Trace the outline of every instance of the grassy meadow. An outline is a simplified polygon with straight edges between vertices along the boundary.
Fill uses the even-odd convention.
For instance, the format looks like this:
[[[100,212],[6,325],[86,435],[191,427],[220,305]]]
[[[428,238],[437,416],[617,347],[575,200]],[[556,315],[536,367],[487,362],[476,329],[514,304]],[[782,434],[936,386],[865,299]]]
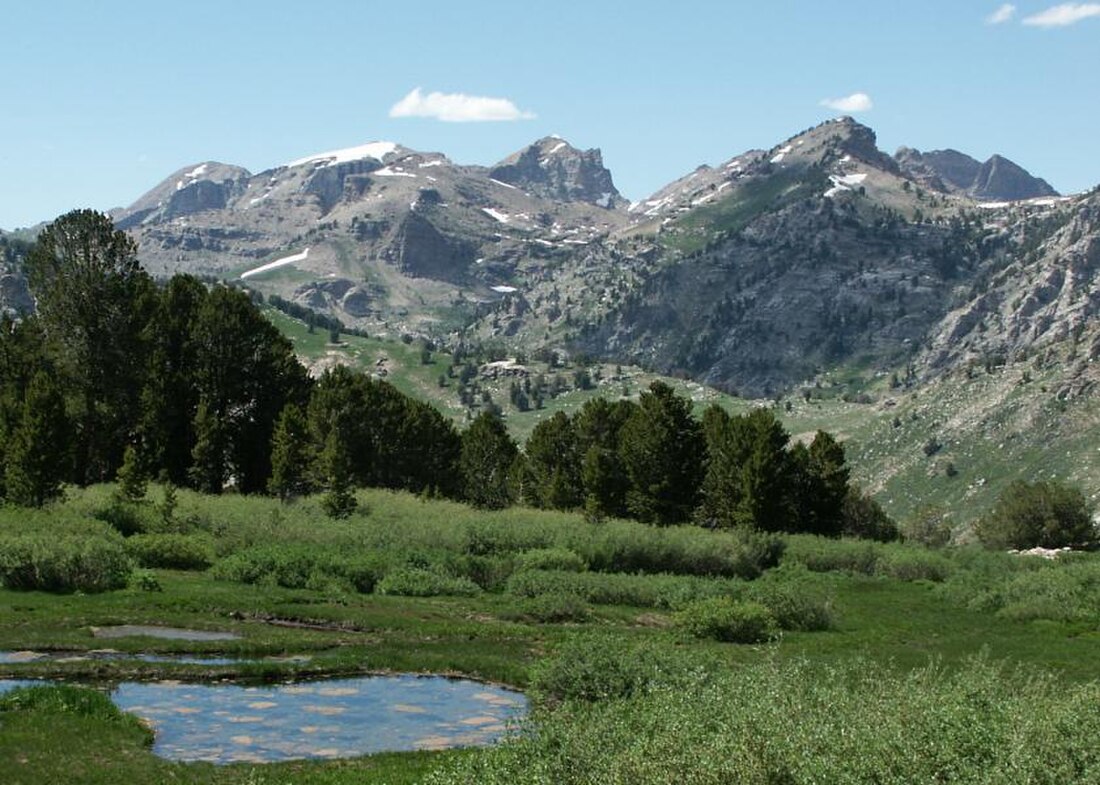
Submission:
[[[90,685],[133,679],[270,682],[311,677],[393,671],[458,674],[526,689],[532,700],[531,734],[492,749],[379,755],[343,760],[219,766],[169,763],[149,752],[149,731],[87,690],[15,692],[0,700],[0,764],[7,782],[419,782],[914,782],[1093,782],[1100,772],[1095,738],[1100,670],[1100,554],[1076,554],[1057,562],[961,547],[934,550],[915,545],[650,526],[626,521],[587,522],[579,515],[514,508],[494,513],[397,492],[358,491],[359,510],[347,520],[329,520],[315,497],[285,505],[271,499],[178,491],[174,503],[155,485],[141,503],[120,503],[110,485],[68,490],[64,500],[40,512],[0,509],[0,631],[0,651],[49,651],[60,658],[0,665],[0,678],[54,678]],[[142,624],[235,632],[238,640],[209,642],[92,637],[91,627]],[[215,666],[88,657],[106,646],[130,653],[224,655],[249,661]],[[56,733],[76,741],[58,749]]]

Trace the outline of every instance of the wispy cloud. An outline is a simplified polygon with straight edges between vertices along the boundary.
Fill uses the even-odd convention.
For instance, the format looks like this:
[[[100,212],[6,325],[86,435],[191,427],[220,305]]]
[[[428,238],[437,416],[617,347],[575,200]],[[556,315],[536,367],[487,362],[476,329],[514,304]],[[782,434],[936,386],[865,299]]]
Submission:
[[[509,99],[466,95],[461,93],[452,93],[448,94],[437,92],[424,94],[418,86],[390,108],[389,114],[391,118],[410,117],[424,117],[433,118],[446,122],[478,122],[511,121],[534,118],[535,114],[520,109]]]
[[[873,107],[873,102],[871,98],[868,94],[862,92],[858,92],[847,96],[839,98],[828,98],[821,101],[821,105],[839,112],[865,112],[870,111]]]
[[[999,25],[1007,23],[1014,18],[1017,9],[1015,5],[1006,2],[986,18],[986,24],[991,25]]]
[[[1048,28],[1069,26],[1088,18],[1100,16],[1100,3],[1064,3],[1050,8],[1037,14],[1026,17],[1022,20],[1023,25]]]

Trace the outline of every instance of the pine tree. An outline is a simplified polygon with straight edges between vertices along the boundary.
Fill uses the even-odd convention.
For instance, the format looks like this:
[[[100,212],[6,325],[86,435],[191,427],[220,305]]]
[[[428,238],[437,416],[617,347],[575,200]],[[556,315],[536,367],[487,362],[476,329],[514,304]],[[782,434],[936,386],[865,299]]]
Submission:
[[[132,502],[142,501],[145,497],[147,490],[147,476],[138,451],[133,445],[127,445],[124,452],[123,461],[116,475],[118,497],[125,501]]]
[[[174,275],[160,294],[155,315],[147,332],[150,346],[150,358],[141,400],[140,432],[147,466],[155,472],[165,471],[168,479],[177,484],[186,483],[195,443],[194,424],[199,395],[195,375],[198,347],[193,337],[198,313],[207,296],[206,287],[196,278],[186,275]]]
[[[192,451],[193,462],[188,472],[189,478],[196,489],[203,493],[220,494],[226,480],[226,473],[224,441],[221,427],[217,417],[205,401],[200,401],[196,415],[194,425],[196,436],[196,444]]]
[[[329,433],[319,459],[326,491],[321,501],[325,513],[330,517],[338,519],[350,516],[357,506],[352,480],[349,452],[345,443],[335,429]]]
[[[744,421],[739,417],[732,417],[715,403],[704,412],[703,429],[706,448],[706,467],[701,489],[700,505],[696,513],[697,519],[703,526],[729,528],[737,523],[735,513],[742,497],[742,469],[747,456]]]
[[[289,403],[282,411],[277,422],[272,441],[272,473],[268,483],[268,492],[276,496],[285,503],[297,496],[308,492],[309,488],[307,477],[310,461],[308,440],[307,423],[300,407]]]
[[[583,488],[581,480],[581,458],[578,449],[575,430],[568,416],[559,411],[548,419],[541,421],[534,429],[525,446],[527,468],[532,486],[528,498],[535,506],[550,509],[574,509],[583,502]]]
[[[105,481],[114,476],[140,410],[139,401],[146,366],[145,326],[149,323],[155,301],[155,287],[138,262],[136,243],[124,232],[116,229],[110,217],[90,210],[76,210],[60,217],[44,229],[26,260],[28,278],[74,420],[75,479],[81,482]]]
[[[633,402],[627,401],[610,402],[603,398],[594,398],[587,402],[573,419],[578,451],[582,456],[582,482],[586,512],[590,517],[623,516],[627,514],[625,499],[629,483],[619,452],[620,436],[623,426],[637,408]]]
[[[309,377],[294,355],[293,346],[258,310],[245,293],[225,286],[213,288],[198,310],[192,334],[196,355],[194,377],[199,399],[205,403],[209,425],[217,434],[217,440],[207,440],[204,450],[216,449],[220,454],[207,457],[208,466],[220,468],[223,479],[232,476],[236,487],[243,493],[264,492],[271,473],[271,442],[276,420],[286,403],[304,403],[309,390]],[[196,448],[204,436],[196,430]]]
[[[689,399],[676,395],[672,388],[661,382],[655,382],[640,397],[638,408],[622,428],[620,452],[631,486],[626,499],[628,508],[639,520],[664,524],[683,522],[689,519],[695,507],[702,478],[705,446],[700,425],[691,414],[692,403]]]
[[[459,464],[463,481],[464,497],[475,506],[490,509],[499,509],[510,505],[514,499],[514,492],[509,479],[519,451],[499,418],[487,413],[481,413],[462,435]]]
[[[67,449],[69,436],[64,401],[59,388],[53,378],[43,371],[34,376],[28,388],[23,404],[19,423],[13,434],[5,456],[5,488],[8,500],[19,505],[38,507],[60,495],[62,481],[68,469]]]
[[[803,513],[808,519],[801,522],[801,530],[828,536],[839,536],[844,526],[844,507],[849,488],[849,471],[847,467],[844,448],[831,434],[819,430],[807,451],[808,486],[809,494],[802,506]]]
[[[611,500],[613,496],[616,477],[615,454],[611,451],[594,444],[584,453],[581,472],[584,495],[584,516],[591,521],[600,521],[616,512]]]
[[[742,467],[741,495],[733,514],[734,523],[768,531],[793,531],[797,505],[793,492],[791,462],[786,449],[789,436],[770,408],[757,408],[745,418],[749,448]]]

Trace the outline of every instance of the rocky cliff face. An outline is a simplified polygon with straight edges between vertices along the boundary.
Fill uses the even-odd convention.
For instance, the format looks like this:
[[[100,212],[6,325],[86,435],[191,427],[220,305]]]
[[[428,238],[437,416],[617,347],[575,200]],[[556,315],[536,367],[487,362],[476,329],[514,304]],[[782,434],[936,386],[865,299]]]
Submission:
[[[179,170],[136,201],[130,208],[115,215],[116,225],[124,229],[132,228],[144,223],[157,223],[209,210],[219,210],[225,208],[233,198],[243,193],[250,174],[246,169],[216,162],[206,162]]]
[[[543,140],[541,176],[527,178],[526,158],[519,156],[512,183],[484,167],[456,165],[440,153],[420,153],[390,142],[379,142],[308,156],[254,175],[242,169],[209,162],[180,170],[115,217],[117,224],[131,231],[139,243],[142,262],[155,275],[180,271],[228,277],[247,275],[250,286],[322,308],[353,324],[407,331],[423,330],[453,307],[465,315],[465,303],[491,302],[523,284],[528,271],[541,268],[544,260],[598,239],[629,223],[628,216],[597,151],[580,152],[562,140]],[[335,297],[329,290],[334,280],[347,280],[356,291]]]
[[[530,308],[517,318],[503,302],[475,328],[487,336],[533,340],[547,331],[586,353],[632,362],[756,395],[780,393],[826,369],[855,363],[883,369],[912,368],[930,377],[995,352],[1019,352],[1071,334],[1090,311],[1079,303],[1093,277],[1089,240],[1097,231],[1081,217],[1060,229],[1077,202],[1052,197],[1003,205],[977,202],[942,185],[944,177],[974,183],[983,166],[958,154],[931,157],[943,173],[926,166],[923,179],[915,179],[916,157],[893,159],[878,150],[871,130],[845,117],[813,128],[765,151],[750,151],[717,166],[704,166],[631,207],[632,227],[570,259],[553,277],[523,293]],[[989,314],[1016,300],[1021,313],[994,322]],[[1038,258],[1036,249],[1049,241],[1053,250]],[[997,292],[1001,281],[1017,294]],[[1046,281],[1045,287],[1030,288],[1029,280]],[[1039,267],[1023,269],[1024,257]],[[1057,240],[1056,230],[1075,240]],[[1067,263],[1074,274],[1058,272]]]
[[[980,230],[980,245],[989,251],[983,274],[972,281],[968,291],[957,293],[956,302],[929,334],[924,361],[931,370],[938,370],[991,359],[999,362],[1025,359],[1059,343],[1086,341],[1085,355],[1089,360],[1100,357],[1100,342],[1097,338],[1097,318],[1100,314],[1100,193],[1096,192],[1041,211],[1017,206],[993,211]]]
[[[28,245],[23,242],[11,238],[0,231],[0,313],[15,317],[32,313],[34,309],[34,301],[29,291],[23,271],[23,261]]]
[[[546,137],[505,159],[489,170],[489,177],[507,183],[544,198],[565,201],[581,201],[607,209],[624,206],[625,202],[613,184],[611,173],[603,165],[601,152],[596,148],[581,152],[559,137]]]
[[[905,174],[926,187],[946,193],[961,194],[983,201],[1013,201],[1035,198],[1057,196],[1057,192],[1044,180],[1034,177],[1018,165],[999,155],[995,155],[983,163],[955,150],[948,149],[922,153],[918,150],[902,147],[894,157]]]
[[[1046,184],[998,155],[983,163],[954,150],[882,154],[871,129],[843,117],[806,130],[766,150],[750,150],[717,165],[704,165],[627,209],[597,150],[581,151],[555,136],[541,139],[491,168],[457,165],[445,157],[381,141],[302,158],[257,174],[211,162],[184,168],[115,217],[140,243],[142,260],[153,273],[184,271],[233,277],[377,331],[423,332],[441,340],[497,340],[529,351],[544,345],[563,346],[756,394],[783,391],[824,369],[853,363],[885,369],[909,366],[929,376],[993,355],[1024,353],[1088,333],[1095,316],[1093,285],[1097,272],[1096,199],[1057,199]],[[14,280],[4,285],[17,298]]]

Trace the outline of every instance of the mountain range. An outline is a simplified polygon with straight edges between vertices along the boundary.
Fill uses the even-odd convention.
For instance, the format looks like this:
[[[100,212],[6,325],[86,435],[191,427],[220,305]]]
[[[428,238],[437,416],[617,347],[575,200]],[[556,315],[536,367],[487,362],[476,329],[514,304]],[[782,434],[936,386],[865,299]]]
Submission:
[[[912,378],[932,377],[956,368],[1024,356],[1065,340],[1093,339],[1100,202],[1096,192],[1067,198],[1001,155],[982,162],[956,151],[878,150],[874,131],[847,117],[812,127],[765,150],[749,150],[714,166],[701,166],[647,198],[631,204],[619,194],[598,150],[580,150],[558,137],[543,138],[490,167],[459,165],[440,153],[415,151],[386,141],[303,157],[256,174],[238,166],[210,161],[185,166],[112,217],[139,242],[141,262],[156,276],[182,272],[239,280],[264,294],[277,294],[373,333],[422,335],[444,345],[478,341],[528,351],[547,346],[630,363],[755,395],[776,394],[837,366],[903,370]],[[9,305],[26,307],[16,284],[7,278],[0,290]]]

